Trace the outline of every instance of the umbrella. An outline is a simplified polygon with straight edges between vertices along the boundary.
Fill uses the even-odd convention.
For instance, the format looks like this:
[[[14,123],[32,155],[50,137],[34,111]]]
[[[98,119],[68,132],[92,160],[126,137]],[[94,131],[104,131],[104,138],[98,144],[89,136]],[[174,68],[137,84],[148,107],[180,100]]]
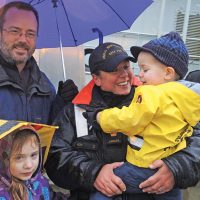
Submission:
[[[104,36],[120,31],[129,29],[138,16],[154,1],[151,0],[21,0],[31,4],[37,9],[39,13],[40,23],[39,35],[37,41],[37,48],[47,48],[60,47],[60,39],[62,43],[62,46],[69,47],[77,46],[84,43],[94,39],[98,38],[99,34],[92,31],[96,30],[100,30]],[[6,2],[10,2],[14,0],[0,0]]]
[[[65,80],[66,78],[64,59],[62,47],[70,47],[77,46],[84,43],[99,37],[99,42],[102,43],[103,41],[103,36],[105,36],[120,31],[129,29],[133,23],[137,18],[153,1],[151,0],[20,0],[29,3],[34,6],[37,10],[39,14],[40,22],[39,32],[37,42],[37,48],[51,48],[60,47],[63,71]],[[0,0],[0,7],[5,3],[14,1],[15,0]]]

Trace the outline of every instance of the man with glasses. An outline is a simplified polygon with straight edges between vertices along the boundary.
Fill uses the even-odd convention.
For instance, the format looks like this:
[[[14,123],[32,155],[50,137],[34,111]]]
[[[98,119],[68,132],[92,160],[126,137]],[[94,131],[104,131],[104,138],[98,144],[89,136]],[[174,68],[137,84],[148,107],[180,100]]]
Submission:
[[[0,9],[0,119],[13,120],[21,120],[39,123],[50,123],[53,117],[52,110],[52,106],[55,100],[56,96],[54,87],[45,74],[41,72],[35,60],[32,56],[35,50],[37,37],[39,26],[39,17],[37,11],[30,5],[26,3],[18,1],[19,2],[12,2],[7,4]],[[65,95],[63,99],[58,95],[59,103],[62,102],[63,106],[65,102],[71,101],[72,97],[77,93],[77,88],[74,83],[68,80],[64,85],[60,85],[59,90],[59,94],[62,96],[63,91],[67,92],[68,83],[72,85],[68,92],[70,92],[71,87],[72,96]]]

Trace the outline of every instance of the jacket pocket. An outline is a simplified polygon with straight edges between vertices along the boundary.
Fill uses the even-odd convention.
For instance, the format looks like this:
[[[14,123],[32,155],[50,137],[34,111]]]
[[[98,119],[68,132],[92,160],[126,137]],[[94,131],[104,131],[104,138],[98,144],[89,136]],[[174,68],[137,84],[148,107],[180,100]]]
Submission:
[[[89,151],[97,151],[99,146],[96,136],[97,135],[85,135],[87,136],[83,136],[76,139],[72,144],[72,146],[76,149],[84,150]]]

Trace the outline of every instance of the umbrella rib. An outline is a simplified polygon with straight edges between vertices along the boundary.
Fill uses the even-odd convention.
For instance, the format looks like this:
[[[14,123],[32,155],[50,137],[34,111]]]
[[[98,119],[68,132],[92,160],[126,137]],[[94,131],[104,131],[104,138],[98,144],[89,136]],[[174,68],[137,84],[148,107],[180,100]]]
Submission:
[[[104,0],[101,0],[109,7],[111,7],[110,8],[121,20],[129,29],[130,27],[122,18],[113,8],[112,6],[109,6],[111,5]]]
[[[67,18],[67,19],[70,29],[72,35],[74,40],[75,46],[77,46],[77,40],[75,38],[71,24],[69,18],[65,7],[63,3],[63,0],[61,0],[61,3],[64,10],[65,14]]]

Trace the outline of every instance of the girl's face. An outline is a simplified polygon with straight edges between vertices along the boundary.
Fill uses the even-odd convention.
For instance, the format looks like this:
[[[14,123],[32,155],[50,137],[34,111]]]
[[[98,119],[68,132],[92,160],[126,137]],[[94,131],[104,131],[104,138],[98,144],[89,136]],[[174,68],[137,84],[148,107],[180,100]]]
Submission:
[[[11,153],[10,162],[10,171],[11,175],[21,180],[27,180],[31,178],[33,174],[36,170],[38,166],[39,162],[39,145],[35,142],[36,140],[34,135],[33,137],[31,137],[22,145],[21,152],[13,152]]]

